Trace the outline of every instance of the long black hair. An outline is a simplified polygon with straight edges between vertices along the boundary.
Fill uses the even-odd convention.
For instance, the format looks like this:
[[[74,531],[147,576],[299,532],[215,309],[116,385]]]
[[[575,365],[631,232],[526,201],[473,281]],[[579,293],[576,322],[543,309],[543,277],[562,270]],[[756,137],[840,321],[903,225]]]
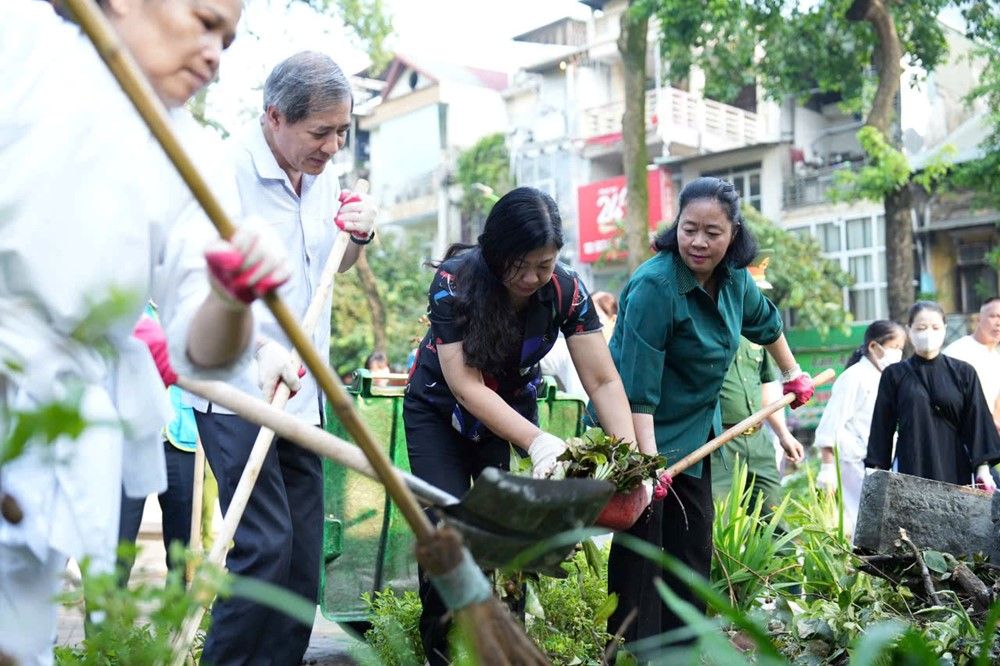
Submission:
[[[740,197],[733,185],[728,181],[711,176],[700,177],[686,185],[681,192],[679,199],[678,214],[674,224],[657,236],[654,241],[654,248],[659,251],[666,250],[678,252],[678,229],[681,216],[686,206],[694,200],[708,199],[717,201],[721,206],[733,228],[733,239],[723,258],[723,262],[734,268],[744,268],[750,264],[758,253],[758,244],[746,224],[740,210]]]
[[[895,321],[885,320],[876,320],[869,325],[865,331],[863,343],[854,351],[845,366],[845,369],[855,364],[868,354],[869,346],[872,342],[882,345],[896,337],[901,336],[905,338],[905,331],[901,325]]]
[[[519,187],[502,196],[490,211],[476,245],[454,244],[446,252],[445,261],[459,254],[465,255],[456,277],[455,311],[459,325],[465,329],[463,348],[466,363],[472,367],[495,372],[509,369],[512,359],[519,359],[522,330],[504,282],[505,277],[512,267],[530,252],[545,247],[560,249],[563,245],[562,221],[555,202],[548,194],[534,188]]]

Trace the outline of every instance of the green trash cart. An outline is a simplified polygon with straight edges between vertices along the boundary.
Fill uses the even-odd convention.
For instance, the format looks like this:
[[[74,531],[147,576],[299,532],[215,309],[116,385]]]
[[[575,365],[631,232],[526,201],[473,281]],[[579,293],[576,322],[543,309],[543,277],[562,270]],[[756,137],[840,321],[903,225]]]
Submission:
[[[324,510],[323,569],[321,579],[321,610],[326,618],[355,627],[368,620],[368,610],[361,596],[389,588],[398,593],[418,588],[417,565],[413,553],[414,537],[399,510],[390,500],[380,484],[360,474],[324,460]],[[409,471],[403,415],[404,385],[379,386],[367,370],[358,370],[348,392],[356,409],[394,465],[401,470]],[[538,400],[540,426],[547,431],[565,438],[582,435],[583,401],[558,391],[554,380],[545,377]],[[329,432],[347,440],[351,439],[329,408],[325,427]],[[399,379],[395,376],[390,379],[394,385]]]

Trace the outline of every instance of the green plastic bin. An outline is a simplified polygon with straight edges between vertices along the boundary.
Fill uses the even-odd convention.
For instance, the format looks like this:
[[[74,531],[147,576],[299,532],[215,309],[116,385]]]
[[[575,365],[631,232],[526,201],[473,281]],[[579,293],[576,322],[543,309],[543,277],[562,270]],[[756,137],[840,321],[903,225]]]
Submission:
[[[380,484],[334,463],[324,460],[324,511],[323,566],[321,581],[321,610],[326,618],[341,623],[366,622],[369,613],[361,595],[390,588],[399,593],[418,588],[417,566],[413,553],[414,537],[395,504],[391,502]],[[401,386],[374,386],[368,370],[358,370],[348,392],[356,409],[394,465],[409,472],[402,404],[405,389]],[[585,405],[583,401],[558,391],[554,381],[546,377],[540,389],[538,401],[540,427],[563,438],[581,435]],[[326,430],[333,434],[351,440],[332,410],[327,408]]]

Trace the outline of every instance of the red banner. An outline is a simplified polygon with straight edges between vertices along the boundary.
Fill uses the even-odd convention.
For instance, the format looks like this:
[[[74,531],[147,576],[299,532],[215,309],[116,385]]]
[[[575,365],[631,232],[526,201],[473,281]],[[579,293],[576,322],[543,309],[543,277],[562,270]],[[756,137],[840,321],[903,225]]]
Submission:
[[[584,262],[594,262],[600,259],[615,261],[623,259],[626,253],[616,248],[623,242],[621,228],[626,211],[627,188],[624,175],[578,187],[578,213],[579,261]],[[672,210],[672,181],[668,171],[655,167],[650,167],[647,182],[649,195],[648,210],[649,229],[653,231],[660,225],[667,211]]]

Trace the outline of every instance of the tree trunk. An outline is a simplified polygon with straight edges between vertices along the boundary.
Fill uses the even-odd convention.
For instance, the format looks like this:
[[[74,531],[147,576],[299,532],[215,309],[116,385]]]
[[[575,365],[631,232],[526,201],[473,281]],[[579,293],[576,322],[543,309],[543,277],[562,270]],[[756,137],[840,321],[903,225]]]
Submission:
[[[914,242],[912,220],[912,199],[909,184],[885,196],[883,201],[885,210],[885,243],[889,316],[893,320],[905,324],[907,312],[914,301],[915,293],[913,283],[915,271],[914,262]]]
[[[877,35],[877,45],[874,59],[879,81],[875,96],[865,124],[878,130],[890,145],[898,147],[892,128],[896,97],[903,71],[900,62],[903,55],[902,46],[892,16],[883,0],[855,0],[847,12],[847,19],[851,21],[865,20],[871,24]],[[914,299],[913,281],[915,270],[913,255],[914,242],[911,207],[911,194],[908,185],[886,194],[883,200],[886,230],[886,258],[889,314],[892,319],[901,322]]]
[[[624,222],[628,269],[631,274],[648,255],[648,222],[647,155],[645,116],[645,66],[647,42],[648,15],[634,11],[631,1],[621,18],[621,29],[617,44],[624,64],[625,108],[622,123],[623,149],[623,165],[627,184],[626,211]]]
[[[372,322],[373,338],[373,351],[387,352],[387,328],[385,308],[380,295],[376,278],[367,260],[366,253],[362,252],[355,263],[354,268],[358,274],[362,289],[368,302]]]

